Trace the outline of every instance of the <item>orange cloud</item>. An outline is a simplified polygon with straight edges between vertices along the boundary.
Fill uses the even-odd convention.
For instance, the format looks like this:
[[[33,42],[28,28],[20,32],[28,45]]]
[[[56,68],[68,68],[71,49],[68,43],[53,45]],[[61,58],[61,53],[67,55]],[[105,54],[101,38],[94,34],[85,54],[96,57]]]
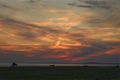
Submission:
[[[74,26],[75,26],[79,24],[78,22],[68,21],[69,22],[65,22],[61,21],[63,22],[59,21],[57,22],[51,21],[46,21],[42,22],[35,22],[31,23],[39,26]],[[62,28],[64,27],[60,27]]]
[[[120,42],[120,39],[116,38],[104,38],[103,41],[112,42]]]
[[[111,49],[106,51],[105,54],[109,55],[113,55],[120,54],[120,47],[114,47]]]
[[[88,55],[77,57],[72,57],[74,58],[70,57],[72,58],[68,57],[64,59],[66,60],[75,62],[89,59],[100,56],[108,54],[106,55],[113,55],[120,54],[120,47],[114,47],[114,48],[106,50],[101,51],[103,50],[93,53],[92,53]]]
[[[86,18],[91,16],[96,15],[92,12],[87,13],[83,12],[79,13],[69,10],[54,9],[49,9],[45,12],[52,14],[53,15],[54,13],[55,16],[50,17],[45,20],[46,21],[42,21],[30,22],[33,24],[41,26],[56,26],[56,27],[60,26],[60,27],[65,29],[65,27],[75,26],[78,26],[86,22],[87,21]],[[62,27],[63,25],[64,27]]]
[[[27,52],[33,52],[37,50],[40,50],[38,51],[43,50],[41,47],[41,45],[37,44],[32,44],[34,45],[28,44],[23,44],[25,45],[21,44],[23,45],[4,45],[6,46],[2,45],[1,44],[0,49],[3,50],[10,51],[14,51]]]
[[[64,60],[75,62],[81,61],[93,58],[94,57],[100,56],[104,54],[102,52],[98,52],[96,53],[92,53],[88,55],[76,57],[67,58]]]
[[[0,49],[7,51],[14,51],[27,52],[31,52],[32,50],[25,48],[24,48],[20,46],[16,46],[10,45],[12,46],[8,45],[10,46],[0,46]]]

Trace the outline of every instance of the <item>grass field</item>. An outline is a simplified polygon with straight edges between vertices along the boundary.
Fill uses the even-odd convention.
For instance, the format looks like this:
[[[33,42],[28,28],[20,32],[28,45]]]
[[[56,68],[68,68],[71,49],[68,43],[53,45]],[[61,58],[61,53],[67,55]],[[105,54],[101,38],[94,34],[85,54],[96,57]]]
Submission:
[[[72,67],[73,66],[69,67],[20,67],[16,68],[4,67],[0,67],[0,80],[120,80],[120,68],[110,67],[74,67],[76,66]]]

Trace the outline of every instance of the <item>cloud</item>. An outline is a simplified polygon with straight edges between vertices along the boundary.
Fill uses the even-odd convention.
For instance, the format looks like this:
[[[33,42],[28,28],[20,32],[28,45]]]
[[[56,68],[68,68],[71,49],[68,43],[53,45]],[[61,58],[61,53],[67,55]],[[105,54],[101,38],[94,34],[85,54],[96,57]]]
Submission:
[[[1,35],[5,36],[3,37],[1,36],[0,38],[6,39],[2,42],[1,40],[1,45],[0,49],[7,53],[8,55],[10,52],[11,51],[15,52],[19,53],[19,52],[24,54],[27,57],[32,57],[37,55],[43,53],[43,58],[46,59],[53,59],[57,58],[58,59],[62,59],[66,61],[74,61],[72,62],[87,60],[92,58],[101,56],[106,54],[109,55],[114,54],[115,56],[114,52],[120,53],[118,51],[118,49],[111,49],[111,46],[115,46],[117,45],[110,42],[113,42],[113,36],[114,36],[116,40],[118,37],[114,35],[119,35],[119,31],[115,33],[111,31],[114,29],[116,30],[116,28],[104,28],[84,29],[80,29],[76,27],[72,28],[71,29],[69,32],[67,32],[60,28],[56,30],[56,29],[46,26],[40,26],[22,22],[7,18],[1,18],[1,26],[0,26],[3,31]],[[8,36],[13,36],[12,39],[7,40]],[[3,42],[4,43],[8,44],[8,46],[3,46]],[[118,43],[119,42],[114,40],[114,43]],[[111,41],[109,39],[109,42],[107,38],[111,39]],[[6,34],[6,30],[8,30],[7,32]],[[42,47],[45,46],[47,47]],[[17,27],[19,28],[16,28]]]
[[[107,9],[111,9],[111,6],[108,1],[102,0],[104,1],[96,0],[98,1],[94,0],[78,0],[78,1],[79,2],[75,3],[76,2],[68,3],[68,5],[79,7],[84,8],[96,9],[95,8]]]
[[[92,6],[84,5],[75,5],[78,7],[88,8],[92,8]]]
[[[37,38],[41,36],[41,38],[47,36],[48,34],[49,33],[50,33],[49,36],[50,34],[52,35],[50,36],[57,34],[56,32],[61,32],[58,30],[52,29],[47,27],[34,25],[32,24],[30,24],[18,21],[7,18],[3,19],[5,18],[1,19],[1,26],[0,26],[2,30],[1,33],[1,38],[6,39],[5,42],[10,42],[12,41],[20,43],[19,42],[21,43],[19,44],[24,43],[22,44],[26,43],[26,42],[31,44],[32,43],[41,43],[40,41],[42,40],[37,40]],[[56,33],[54,34],[53,35],[52,33]],[[9,39],[9,40],[7,39],[8,37]]]
[[[41,54],[40,58],[48,60],[49,59],[58,59],[63,60],[69,62],[74,62],[85,61],[94,58],[99,57],[105,55],[115,55],[119,53],[119,45],[117,39],[119,39],[119,32],[118,28],[116,33],[113,32],[116,31],[116,28],[101,28],[97,27],[93,29],[93,28],[86,29],[82,29],[77,27],[70,27],[72,28],[68,31],[65,30],[60,28],[59,29],[55,29],[54,27],[35,25],[36,24],[26,23],[22,22],[7,18],[3,18],[3,16],[0,20],[1,20],[0,27],[2,29],[0,32],[1,33],[0,38],[4,40],[2,41],[0,41],[1,46],[0,47],[2,53],[7,55],[12,53],[11,52],[11,51],[14,53],[18,54],[18,53],[22,54],[26,57],[27,57],[31,58]],[[118,47],[116,47],[117,45],[115,44],[118,44]],[[114,48],[111,46],[115,46]],[[108,39],[109,37],[109,41]]]
[[[105,52],[107,55],[111,55],[120,54],[120,46],[116,46],[114,47],[113,47],[109,50],[108,50]]]

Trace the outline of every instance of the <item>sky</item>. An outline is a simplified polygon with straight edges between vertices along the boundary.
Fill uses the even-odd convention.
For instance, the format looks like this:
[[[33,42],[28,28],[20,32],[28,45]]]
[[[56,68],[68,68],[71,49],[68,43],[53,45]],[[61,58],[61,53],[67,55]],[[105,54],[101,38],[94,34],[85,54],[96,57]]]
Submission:
[[[9,63],[14,61],[20,63],[73,63],[92,62],[115,63],[120,63],[120,8],[120,0],[0,0],[0,63]]]

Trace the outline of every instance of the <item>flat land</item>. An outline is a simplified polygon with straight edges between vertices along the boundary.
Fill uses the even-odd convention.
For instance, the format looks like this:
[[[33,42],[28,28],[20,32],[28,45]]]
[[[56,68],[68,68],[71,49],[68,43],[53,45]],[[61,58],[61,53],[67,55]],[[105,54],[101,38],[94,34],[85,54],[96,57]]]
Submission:
[[[19,67],[15,68],[7,67],[0,67],[0,80],[120,80],[120,68],[112,67],[80,67],[76,66],[59,67],[50,66],[52,67]]]

